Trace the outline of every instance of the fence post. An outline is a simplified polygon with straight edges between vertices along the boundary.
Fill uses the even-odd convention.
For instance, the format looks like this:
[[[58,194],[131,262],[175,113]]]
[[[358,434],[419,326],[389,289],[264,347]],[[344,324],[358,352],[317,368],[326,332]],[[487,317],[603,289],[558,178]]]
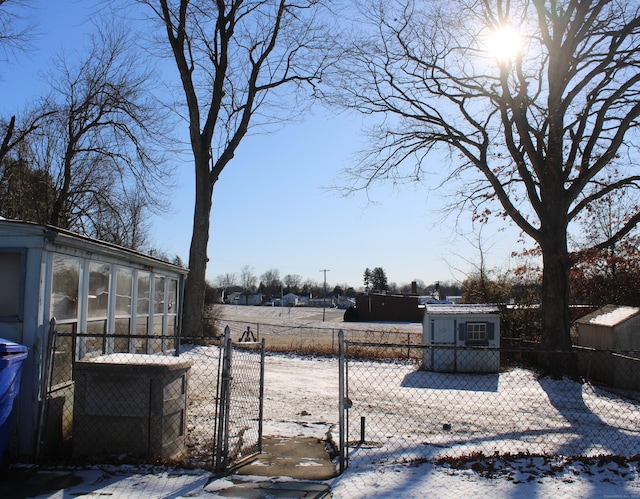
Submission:
[[[261,353],[260,366],[259,409],[258,432],[258,452],[262,454],[263,448],[263,415],[264,393],[264,385],[265,363],[265,340],[263,337],[260,342]]]
[[[332,328],[332,343],[331,354],[333,355],[335,352],[335,347],[334,343],[335,337],[335,329]]]
[[[224,471],[227,465],[228,453],[228,440],[230,399],[231,377],[231,365],[232,345],[230,328],[227,325],[225,328],[223,342],[223,351],[221,385],[219,404],[220,408],[219,413],[218,432],[217,436],[215,459],[215,467],[216,471]]]
[[[338,333],[339,351],[339,469],[341,474],[346,468],[346,453],[345,430],[345,413],[345,371],[346,365],[345,361],[344,340],[344,333],[341,328]]]

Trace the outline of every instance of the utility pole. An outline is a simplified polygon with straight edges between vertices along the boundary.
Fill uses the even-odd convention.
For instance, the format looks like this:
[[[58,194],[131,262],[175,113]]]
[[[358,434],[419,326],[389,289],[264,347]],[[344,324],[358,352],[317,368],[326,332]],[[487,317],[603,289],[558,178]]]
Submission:
[[[326,285],[326,275],[328,271],[331,271],[328,269],[322,269],[319,271],[324,273],[324,287],[323,306],[323,322],[325,321],[326,303],[326,291],[327,293]]]

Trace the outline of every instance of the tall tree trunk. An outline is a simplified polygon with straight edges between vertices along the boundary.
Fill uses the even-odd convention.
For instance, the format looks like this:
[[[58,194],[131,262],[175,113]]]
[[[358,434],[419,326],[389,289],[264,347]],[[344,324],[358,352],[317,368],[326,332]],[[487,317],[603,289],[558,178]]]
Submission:
[[[196,190],[192,237],[189,256],[189,273],[185,286],[185,290],[183,314],[183,337],[192,338],[201,337],[203,331],[206,267],[208,259],[207,252],[208,246],[213,185],[210,179],[209,170],[209,157],[208,152],[196,154],[195,162],[196,178]]]
[[[566,232],[559,221],[553,221],[546,236],[540,243],[542,252],[543,266],[542,293],[542,330],[540,367],[544,373],[556,376],[567,374],[571,375],[575,372],[573,359],[571,354],[572,344],[570,333],[569,300],[570,295],[569,282],[570,260],[567,247]]]

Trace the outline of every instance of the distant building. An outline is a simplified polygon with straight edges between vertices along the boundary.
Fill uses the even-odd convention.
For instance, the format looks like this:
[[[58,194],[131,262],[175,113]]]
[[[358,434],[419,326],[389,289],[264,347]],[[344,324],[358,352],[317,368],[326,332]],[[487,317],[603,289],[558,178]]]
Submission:
[[[499,309],[493,305],[464,305],[442,304],[426,304],[423,323],[423,344],[434,346],[423,350],[423,369],[439,372],[478,372],[491,373],[500,371],[500,318]]]
[[[263,297],[265,296],[258,292],[252,293],[248,293],[234,292],[227,295],[224,300],[225,304],[239,305],[250,306],[261,305]]]
[[[299,302],[299,298],[298,295],[292,293],[288,293],[282,297],[282,305],[284,306],[288,306],[292,307],[294,306],[298,306]]]
[[[356,308],[359,321],[366,322],[421,322],[425,310],[418,305],[420,300],[418,296],[379,294],[369,293],[356,296]]]

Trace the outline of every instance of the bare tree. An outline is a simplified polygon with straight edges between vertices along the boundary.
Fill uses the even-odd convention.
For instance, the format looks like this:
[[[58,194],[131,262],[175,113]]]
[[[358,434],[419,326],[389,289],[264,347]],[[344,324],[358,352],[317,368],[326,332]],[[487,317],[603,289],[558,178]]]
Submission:
[[[457,198],[460,207],[471,207],[478,222],[493,214],[510,219],[540,247],[543,264],[542,301],[542,345],[545,350],[570,350],[569,285],[570,255],[566,238],[570,223],[591,204],[614,190],[637,189],[640,177],[636,174],[638,117],[640,113],[640,19],[637,2],[604,0],[513,0],[460,0],[422,3],[402,0],[378,2],[376,9],[368,2],[362,16],[373,27],[371,36],[358,38],[343,66],[342,103],[365,113],[384,115],[385,119],[372,132],[373,148],[353,172],[357,178],[356,187],[366,188],[374,179],[423,180],[430,164],[450,167],[448,180],[459,180],[462,186]],[[640,209],[629,205],[625,224],[599,245],[606,246],[625,235],[640,221]],[[508,53],[489,52],[491,37],[509,32],[519,37],[499,42],[498,47],[518,49]],[[548,355],[544,361],[548,369],[562,369],[567,365]]]
[[[288,288],[290,292],[298,293],[302,283],[302,277],[297,274],[286,274],[283,279],[284,285]]]
[[[227,273],[222,275],[218,275],[216,278],[216,283],[217,287],[225,289],[238,286],[238,276],[234,273]]]
[[[0,61],[5,62],[17,53],[21,53],[31,49],[31,41],[35,33],[33,27],[25,23],[25,8],[31,3],[27,0],[0,0]]]
[[[162,137],[163,117],[151,94],[152,74],[141,67],[124,28],[105,27],[93,38],[90,50],[77,65],[70,65],[65,58],[58,61],[57,70],[50,78],[51,92],[41,105],[42,112],[37,132],[30,134],[29,142],[34,169],[48,172],[55,183],[55,196],[50,206],[48,223],[138,249],[145,243],[147,231],[143,223],[148,211],[162,208],[162,186],[167,184],[163,155],[159,153]]]
[[[282,282],[280,278],[280,274],[279,270],[275,268],[271,268],[264,272],[260,277],[260,288],[263,293],[270,299],[276,296],[280,296],[283,291],[282,286]]]
[[[146,196],[136,189],[133,192],[126,190],[110,198],[104,209],[97,209],[91,217],[91,230],[87,231],[99,239],[125,247],[144,251],[149,242],[149,234],[150,228],[148,220],[149,202]]]
[[[254,273],[253,269],[248,264],[242,267],[240,274],[240,284],[245,292],[251,292],[255,290],[257,282],[257,277]]]
[[[24,24],[24,17],[19,14],[30,2],[21,0],[0,0],[0,61],[7,62],[11,55],[31,50],[31,41],[34,35],[34,28]],[[30,123],[23,127],[16,127],[16,116],[14,115],[7,121],[0,119],[0,164],[1,166],[9,152],[22,142],[24,138],[38,126],[38,120]]]
[[[183,326],[185,335],[197,335],[201,331],[204,291],[213,189],[223,169],[229,164],[250,127],[262,127],[291,118],[290,110],[296,107],[296,92],[306,87],[311,89],[320,81],[326,61],[324,54],[332,41],[320,25],[319,10],[322,2],[315,0],[138,0],[155,11],[166,31],[166,38],[179,73],[188,114],[190,143],[195,166],[195,201],[192,237],[189,258],[190,275],[186,283]]]
[[[55,186],[53,180],[47,171],[32,169],[27,147],[16,147],[10,156],[6,156],[0,163],[0,216],[10,219],[27,220],[42,224],[47,224],[49,209],[56,195]]]

